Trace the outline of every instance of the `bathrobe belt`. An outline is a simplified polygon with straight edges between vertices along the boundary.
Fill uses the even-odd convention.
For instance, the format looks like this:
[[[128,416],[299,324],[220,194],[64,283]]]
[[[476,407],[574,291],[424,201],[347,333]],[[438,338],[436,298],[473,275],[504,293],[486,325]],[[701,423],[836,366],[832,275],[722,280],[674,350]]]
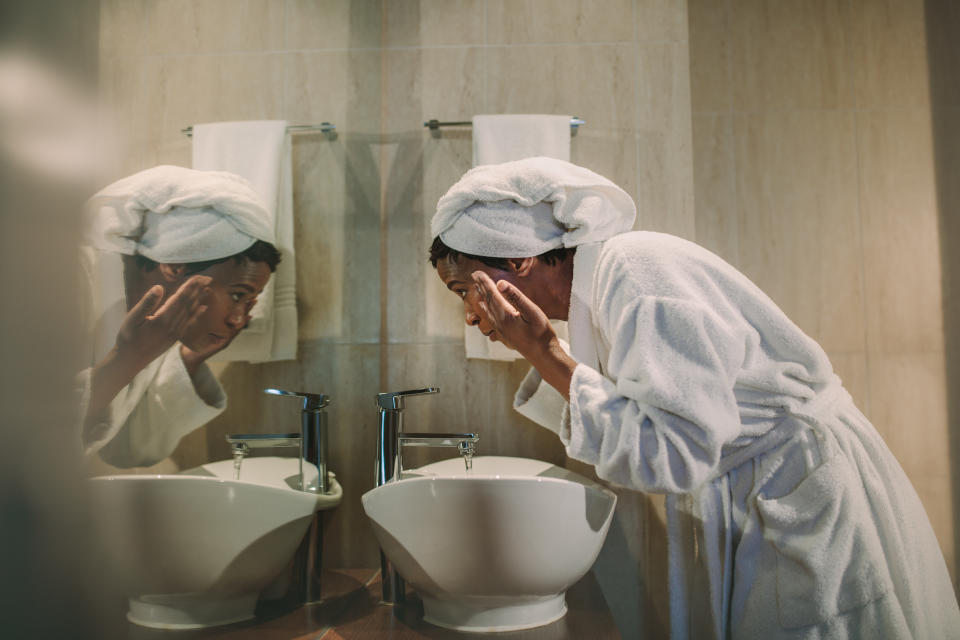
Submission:
[[[797,401],[788,406],[783,406],[784,414],[767,432],[750,443],[741,447],[724,452],[715,471],[710,477],[711,481],[723,476],[742,464],[763,454],[773,450],[805,430],[812,428],[822,436],[826,426],[839,412],[852,401],[849,394],[844,388],[838,376],[833,375],[829,382],[809,399]]]

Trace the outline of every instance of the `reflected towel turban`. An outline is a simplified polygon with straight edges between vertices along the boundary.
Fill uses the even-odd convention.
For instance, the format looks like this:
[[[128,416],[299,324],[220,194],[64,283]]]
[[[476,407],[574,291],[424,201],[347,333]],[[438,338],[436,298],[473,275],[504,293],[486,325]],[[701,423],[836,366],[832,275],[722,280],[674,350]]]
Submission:
[[[91,198],[85,208],[84,242],[96,248],[131,255],[140,254],[156,262],[176,264],[220,259],[240,253],[260,239],[275,245],[275,235],[270,221],[271,217],[248,181],[234,174],[217,171],[203,171],[168,165],[161,165],[124,178],[106,187]]]

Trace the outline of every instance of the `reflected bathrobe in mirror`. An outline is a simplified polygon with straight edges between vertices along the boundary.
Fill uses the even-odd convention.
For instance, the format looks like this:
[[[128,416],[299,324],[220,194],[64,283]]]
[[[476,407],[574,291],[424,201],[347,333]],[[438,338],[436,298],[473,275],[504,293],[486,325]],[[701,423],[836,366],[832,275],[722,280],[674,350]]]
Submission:
[[[960,613],[939,546],[916,492],[877,432],[853,403],[819,345],[797,328],[763,292],[733,267],[695,244],[662,233],[632,232],[576,249],[569,321],[572,355],[578,362],[570,387],[570,401],[553,424],[571,457],[594,465],[600,478],[635,490],[667,493],[671,635],[676,638],[956,638],[960,632]],[[515,398],[518,411],[536,419],[538,403],[553,391],[532,370]]]
[[[200,363],[192,379],[186,369],[180,351],[181,343],[177,342],[140,372],[110,403],[81,440],[81,449],[86,456],[98,453],[103,460],[116,467],[150,466],[169,456],[183,437],[211,420],[225,410],[227,403],[226,393],[206,363]],[[90,368],[83,369],[76,377],[79,416],[86,415],[93,365],[102,359],[113,345],[128,307],[123,290],[123,269],[120,254],[101,251],[88,246],[80,246],[82,274],[80,301],[86,303],[79,315],[87,338],[86,355]]]

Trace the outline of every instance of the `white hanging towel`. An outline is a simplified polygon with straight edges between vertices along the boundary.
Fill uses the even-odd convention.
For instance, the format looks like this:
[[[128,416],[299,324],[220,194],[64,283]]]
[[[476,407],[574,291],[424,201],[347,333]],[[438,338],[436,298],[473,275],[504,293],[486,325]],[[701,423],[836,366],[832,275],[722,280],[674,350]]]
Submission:
[[[476,115],[472,118],[473,166],[499,163],[531,157],[543,156],[570,161],[570,115],[513,114],[499,115]],[[471,358],[512,361],[523,357],[518,353],[499,342],[492,342],[475,328],[467,326],[465,332],[466,357]]]
[[[249,326],[237,336],[228,348],[215,355],[211,360],[260,362],[295,359],[297,348],[297,325],[295,259],[293,233],[292,162],[286,121],[237,121],[193,125],[193,165],[194,169],[230,171],[249,180],[274,218],[277,248],[281,255],[281,261],[252,311]]]
[[[550,157],[566,161],[570,161],[570,115],[510,114],[503,115],[477,115],[472,118],[473,160],[474,166],[498,163],[538,156]]]

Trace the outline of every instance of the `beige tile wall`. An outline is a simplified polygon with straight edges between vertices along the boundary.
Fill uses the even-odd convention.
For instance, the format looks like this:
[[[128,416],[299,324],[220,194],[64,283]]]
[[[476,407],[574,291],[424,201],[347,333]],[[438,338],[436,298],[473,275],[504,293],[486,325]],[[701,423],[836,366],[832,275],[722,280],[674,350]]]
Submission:
[[[446,129],[434,136],[421,125],[426,119],[463,120],[476,113],[539,112],[578,115],[587,121],[572,140],[572,159],[619,182],[637,200],[640,226],[693,238],[740,267],[766,289],[804,329],[824,344],[855,399],[877,423],[917,484],[948,556],[953,555],[939,252],[922,0],[776,2],[772,0],[196,0],[103,0],[101,15],[101,95],[115,111],[118,159],[104,181],[162,162],[190,165],[190,142],[178,130],[198,121],[280,117],[298,123],[329,121],[337,124],[337,137],[297,136],[294,146],[300,348],[297,361],[261,365],[231,364],[220,371],[231,405],[221,417],[188,438],[160,468],[177,469],[228,456],[223,433],[294,428],[297,406],[258,393],[263,386],[287,386],[331,394],[331,465],[345,486],[345,502],[328,517],[325,557],[328,566],[376,566],[377,551],[358,498],[372,484],[377,392],[438,384],[442,393],[408,402],[408,428],[481,432],[481,453],[531,456],[563,463],[565,452],[553,436],[512,412],[509,401],[526,365],[464,359],[461,310],[426,261],[430,218],[436,198],[471,165],[470,129]],[[621,491],[617,517],[596,571],[625,635],[661,636],[666,628],[663,510],[659,499]],[[443,454],[414,452],[414,464]]]

